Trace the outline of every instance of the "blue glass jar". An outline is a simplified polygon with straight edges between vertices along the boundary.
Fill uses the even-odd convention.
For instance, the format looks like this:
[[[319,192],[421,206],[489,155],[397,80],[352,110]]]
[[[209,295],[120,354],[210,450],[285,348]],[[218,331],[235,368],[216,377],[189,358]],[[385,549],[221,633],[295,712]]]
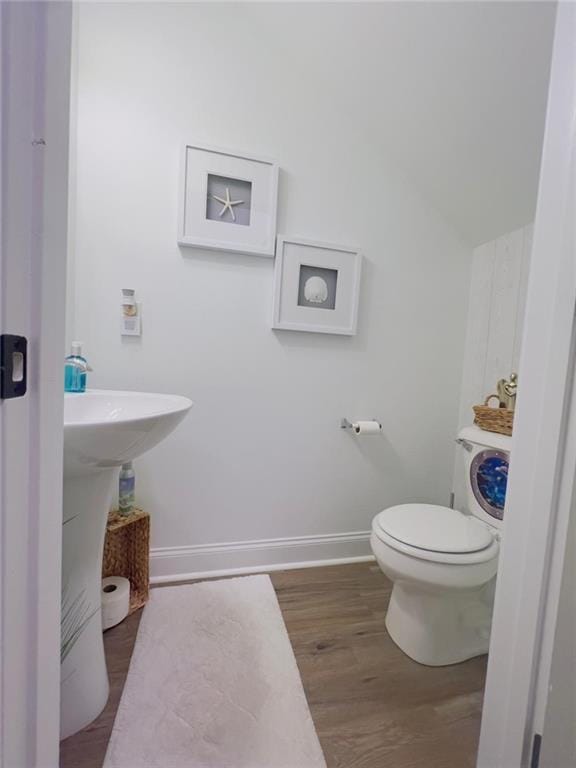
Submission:
[[[65,377],[64,386],[65,392],[69,392],[78,393],[85,392],[86,387],[88,364],[86,359],[82,355],[82,344],[79,342],[73,342],[71,348],[71,354],[65,358]]]

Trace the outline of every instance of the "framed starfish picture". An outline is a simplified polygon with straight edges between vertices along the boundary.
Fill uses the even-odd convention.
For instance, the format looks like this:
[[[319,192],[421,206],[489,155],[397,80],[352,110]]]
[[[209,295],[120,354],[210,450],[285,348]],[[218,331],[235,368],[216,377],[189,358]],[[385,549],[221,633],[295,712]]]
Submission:
[[[178,241],[180,245],[273,257],[276,233],[278,166],[273,160],[237,154],[232,151],[197,145],[185,145],[182,169]]]
[[[361,257],[360,249],[307,240],[279,236],[277,243],[274,282],[274,294],[272,327],[275,329],[346,335],[352,335],[356,333],[361,274]]]

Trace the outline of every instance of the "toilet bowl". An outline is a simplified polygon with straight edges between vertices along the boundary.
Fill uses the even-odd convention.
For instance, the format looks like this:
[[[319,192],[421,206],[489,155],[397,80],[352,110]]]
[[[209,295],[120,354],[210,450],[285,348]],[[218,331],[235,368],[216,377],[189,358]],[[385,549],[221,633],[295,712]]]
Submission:
[[[391,507],[378,514],[373,520],[371,538],[372,551],[382,571],[394,583],[386,618],[386,626],[391,638],[410,657],[421,664],[439,666],[457,663],[488,652],[508,465],[510,438],[470,427],[460,432],[459,441],[465,453],[469,510],[465,513],[450,508],[429,504],[407,504]]]

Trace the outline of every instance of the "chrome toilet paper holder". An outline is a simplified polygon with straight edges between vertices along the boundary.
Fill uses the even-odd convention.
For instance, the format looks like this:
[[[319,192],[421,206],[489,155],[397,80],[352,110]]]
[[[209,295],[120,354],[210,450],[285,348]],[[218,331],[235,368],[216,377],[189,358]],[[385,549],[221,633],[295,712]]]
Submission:
[[[342,429],[354,429],[354,424],[351,422],[345,417],[341,418],[340,427]],[[369,420],[371,421],[375,421],[379,425],[380,429],[382,429],[382,425],[379,419],[373,418]]]

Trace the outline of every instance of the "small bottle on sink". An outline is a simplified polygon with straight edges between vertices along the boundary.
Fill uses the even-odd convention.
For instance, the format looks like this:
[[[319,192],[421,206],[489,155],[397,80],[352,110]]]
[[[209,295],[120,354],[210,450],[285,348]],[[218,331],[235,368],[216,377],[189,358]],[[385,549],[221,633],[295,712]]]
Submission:
[[[119,513],[124,516],[128,516],[134,511],[135,501],[135,474],[133,468],[132,462],[128,462],[122,465],[119,480]]]
[[[86,386],[87,372],[91,370],[86,359],[82,355],[82,342],[74,341],[71,346],[71,354],[65,358],[65,392],[81,393],[85,392]]]

